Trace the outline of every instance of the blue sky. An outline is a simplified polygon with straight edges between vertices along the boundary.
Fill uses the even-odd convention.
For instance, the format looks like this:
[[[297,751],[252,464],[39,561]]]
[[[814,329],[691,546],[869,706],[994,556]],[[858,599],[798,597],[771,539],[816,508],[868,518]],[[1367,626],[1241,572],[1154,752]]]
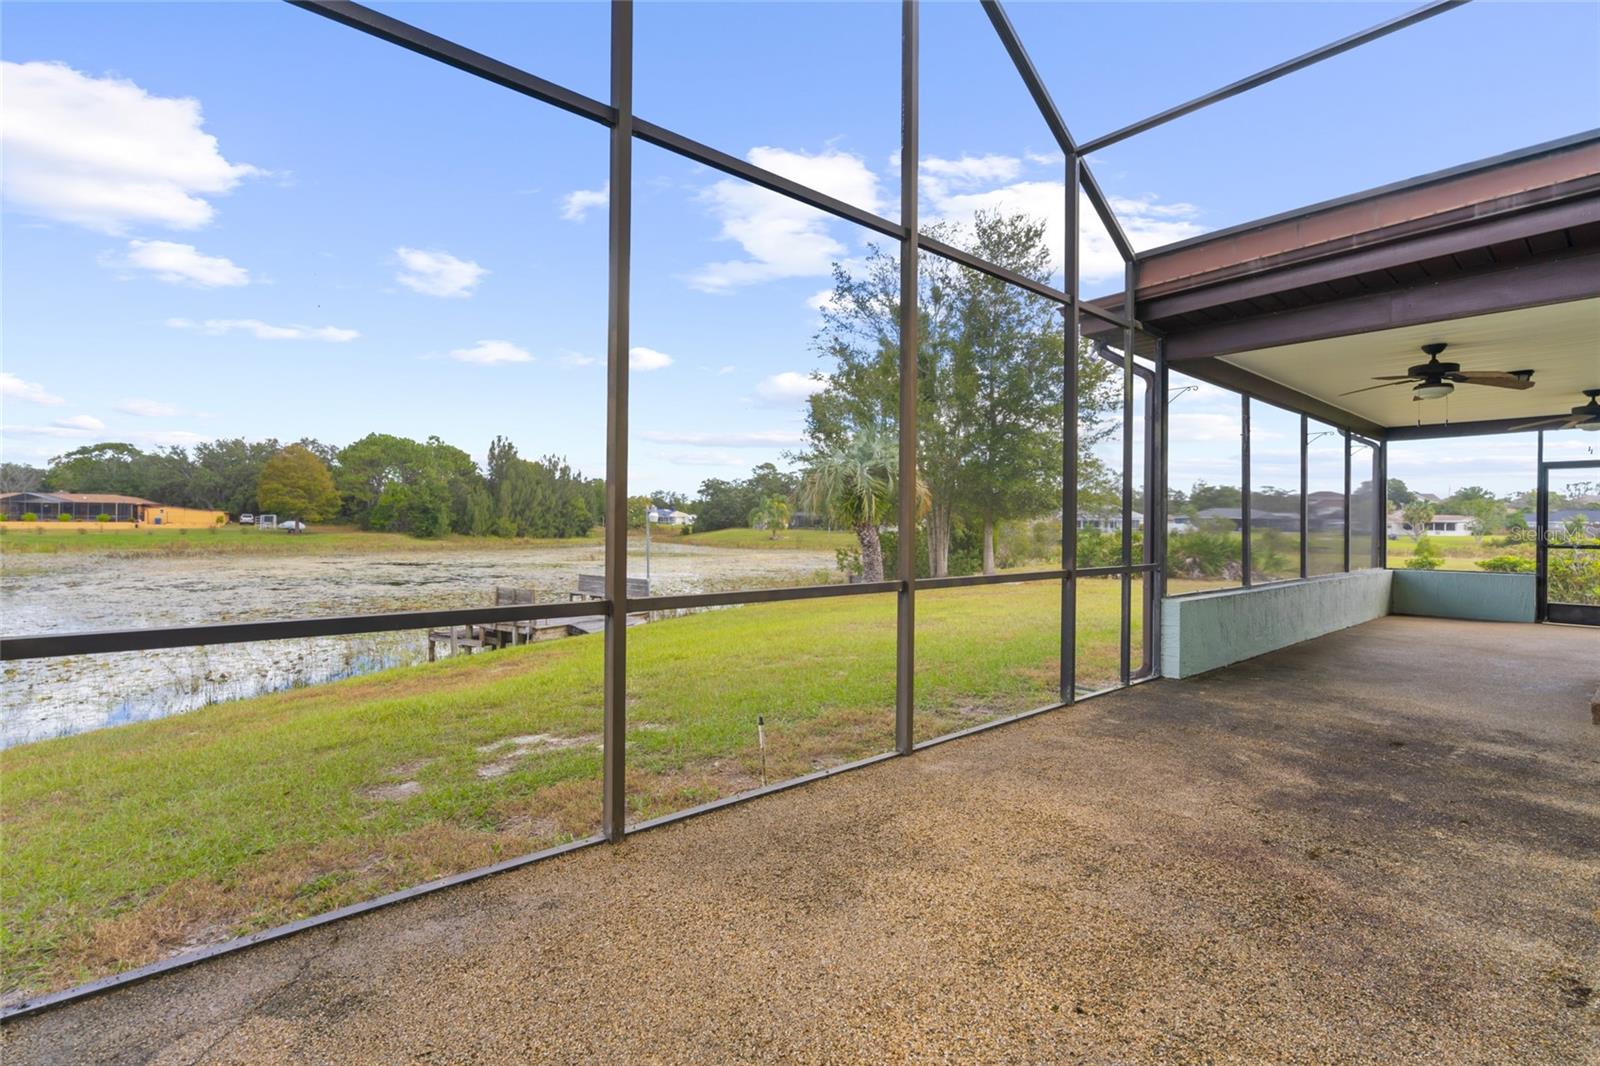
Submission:
[[[5,456],[35,462],[94,439],[184,443],[219,436],[318,438],[340,445],[370,431],[441,437],[480,456],[498,432],[532,453],[559,452],[594,474],[603,472],[606,134],[602,128],[281,4],[6,4],[0,13],[7,81],[4,243]],[[1092,163],[1137,244],[1148,246],[1600,125],[1600,6],[1482,1],[1101,153]],[[734,477],[798,444],[809,374],[824,367],[810,345],[831,263],[864,257],[872,235],[641,143],[636,149],[631,488],[692,490],[704,477]],[[639,5],[636,104],[638,114],[893,218],[898,211],[898,5]],[[1010,10],[1076,136],[1083,139],[1405,9],[1393,4],[1015,4]],[[1060,235],[1061,159],[976,3],[924,6],[921,213],[958,220],[985,206],[1039,212]],[[379,7],[595,97],[606,96],[608,12],[604,4],[386,4]],[[1093,224],[1082,235],[1087,292],[1115,290],[1120,265]],[[1226,440],[1194,439],[1190,460],[1225,466]]]

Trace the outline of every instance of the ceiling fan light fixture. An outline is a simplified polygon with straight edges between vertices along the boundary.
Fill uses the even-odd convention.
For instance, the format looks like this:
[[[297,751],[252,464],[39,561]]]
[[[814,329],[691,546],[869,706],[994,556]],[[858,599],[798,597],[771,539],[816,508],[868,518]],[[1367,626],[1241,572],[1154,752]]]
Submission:
[[[1454,385],[1448,382],[1431,381],[1422,383],[1414,387],[1413,392],[1415,397],[1426,400],[1445,397],[1454,391]]]

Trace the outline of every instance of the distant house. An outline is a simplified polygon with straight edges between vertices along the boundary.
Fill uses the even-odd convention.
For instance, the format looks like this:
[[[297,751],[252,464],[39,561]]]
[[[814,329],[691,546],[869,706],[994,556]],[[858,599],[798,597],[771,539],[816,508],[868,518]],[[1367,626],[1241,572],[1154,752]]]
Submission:
[[[1472,516],[1455,514],[1437,514],[1427,523],[1427,531],[1429,535],[1451,536],[1467,536],[1472,534],[1472,525],[1475,520]]]
[[[1319,491],[1307,494],[1307,514],[1309,528],[1312,532],[1338,530],[1343,529],[1345,518],[1345,500],[1343,492]]]
[[[1593,537],[1600,536],[1600,506],[1550,510],[1548,520],[1550,530],[1562,530],[1570,520],[1582,515],[1586,523],[1586,536]],[[1523,516],[1528,528],[1533,529],[1536,524],[1536,512],[1528,509]]]
[[[101,515],[106,515],[110,521],[139,522],[149,521],[163,506],[147,499],[117,494],[31,492],[0,493],[0,511],[9,520],[20,520],[23,514],[35,514],[40,521],[58,521],[63,514],[74,520],[98,520]]]
[[[648,520],[660,525],[683,526],[690,526],[694,524],[696,516],[692,514],[667,507],[659,507],[651,506],[647,512]]]
[[[1298,532],[1300,521],[1299,513],[1272,511],[1253,507],[1250,512],[1250,520],[1253,529],[1275,529]],[[1235,532],[1243,528],[1243,512],[1241,507],[1213,507],[1203,509],[1196,513],[1200,524],[1214,526],[1227,522]]]
[[[144,524],[190,528],[209,527],[226,521],[225,513],[217,511],[170,506],[142,498],[117,494],[32,491],[0,494],[0,513],[7,521],[18,521],[26,514],[33,514],[40,522],[60,522],[63,515],[67,520],[106,523]]]
[[[1101,512],[1080,512],[1077,519],[1077,528],[1081,530],[1093,530],[1101,532],[1116,532],[1122,529],[1122,514],[1120,510]],[[1131,516],[1132,528],[1136,530],[1142,529],[1143,523],[1142,513],[1134,511]]]

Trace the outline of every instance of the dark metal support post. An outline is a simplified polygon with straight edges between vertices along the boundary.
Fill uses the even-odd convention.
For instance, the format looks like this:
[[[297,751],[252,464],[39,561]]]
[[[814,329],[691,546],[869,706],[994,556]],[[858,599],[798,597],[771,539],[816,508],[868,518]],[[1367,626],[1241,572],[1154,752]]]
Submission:
[[[915,668],[915,590],[918,379],[917,364],[919,324],[918,301],[919,251],[918,226],[918,102],[919,0],[904,0],[902,7],[902,71],[901,214],[903,229],[900,251],[899,469],[897,578],[899,582],[897,624],[896,752],[908,756],[914,746]]]
[[[1145,436],[1144,465],[1145,500],[1142,563],[1155,567],[1141,577],[1145,623],[1142,631],[1143,664],[1137,676],[1156,676],[1159,648],[1160,604],[1164,582],[1167,495],[1163,476],[1165,465],[1161,458],[1165,442],[1164,422],[1166,375],[1159,339],[1156,343],[1156,373],[1146,383],[1144,411]]]
[[[1373,444],[1374,468],[1374,527],[1375,533],[1369,565],[1376,568],[1385,568],[1387,564],[1387,441],[1379,440]]]
[[[1250,400],[1248,396],[1241,395],[1241,514],[1240,518],[1242,583],[1246,588],[1252,584],[1252,526],[1251,437]]]
[[[1122,530],[1121,559],[1123,568],[1132,567],[1133,441],[1134,416],[1133,393],[1133,354],[1135,339],[1131,325],[1123,329],[1122,388],[1123,400],[1122,473]],[[1120,678],[1124,686],[1131,681],[1131,621],[1132,603],[1131,590],[1132,574],[1125,568],[1121,578]],[[1124,278],[1124,316],[1131,323],[1134,316],[1136,265],[1132,260],[1125,263]]]
[[[1343,504],[1344,511],[1343,532],[1343,572],[1349,572],[1351,559],[1351,499],[1352,477],[1351,463],[1352,459],[1352,440],[1349,432],[1341,432],[1344,444],[1344,481]]]
[[[1063,366],[1063,438],[1061,503],[1062,507],[1062,568],[1071,574],[1061,582],[1060,624],[1059,631],[1060,692],[1062,703],[1073,703],[1076,695],[1076,593],[1078,421],[1078,380],[1080,327],[1078,274],[1079,244],[1078,156],[1069,152],[1066,159],[1065,186],[1064,267],[1063,282],[1069,297],[1065,312]]]
[[[1536,622],[1548,621],[1548,546],[1549,542],[1548,485],[1548,470],[1545,464],[1545,430],[1537,432],[1536,459],[1535,555],[1536,563]]]
[[[629,295],[631,235],[633,6],[631,0],[613,0],[611,7],[611,95],[618,122],[611,128],[609,182],[607,462],[605,546],[605,595],[611,607],[604,630],[603,701],[603,780],[602,833],[609,841],[621,841],[626,827],[626,706],[627,560],[628,518],[627,491]]]
[[[1300,436],[1299,448],[1300,470],[1300,536],[1299,567],[1300,577],[1304,580],[1309,574],[1309,518],[1308,483],[1309,419],[1303,413],[1300,418]]]

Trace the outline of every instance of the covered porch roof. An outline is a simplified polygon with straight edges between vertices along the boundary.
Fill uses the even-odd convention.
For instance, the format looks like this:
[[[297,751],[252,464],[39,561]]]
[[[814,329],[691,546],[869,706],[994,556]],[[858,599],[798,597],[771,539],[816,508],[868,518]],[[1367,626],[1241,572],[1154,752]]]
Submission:
[[[1320,204],[1142,253],[1137,259],[1136,314],[1146,332],[1137,347],[1152,351],[1159,335],[1170,365],[1183,373],[1297,409],[1376,438],[1508,429],[1531,420],[1561,415],[1585,401],[1582,390],[1600,387],[1600,134],[1598,130]],[[1520,390],[1460,384],[1447,399],[1415,402],[1406,384],[1349,394],[1425,361],[1422,344],[1448,343],[1444,358],[1470,370],[1532,370],[1533,389]],[[1111,340],[1114,328],[1088,320],[1085,335]],[[1121,307],[1121,293],[1089,305]]]

